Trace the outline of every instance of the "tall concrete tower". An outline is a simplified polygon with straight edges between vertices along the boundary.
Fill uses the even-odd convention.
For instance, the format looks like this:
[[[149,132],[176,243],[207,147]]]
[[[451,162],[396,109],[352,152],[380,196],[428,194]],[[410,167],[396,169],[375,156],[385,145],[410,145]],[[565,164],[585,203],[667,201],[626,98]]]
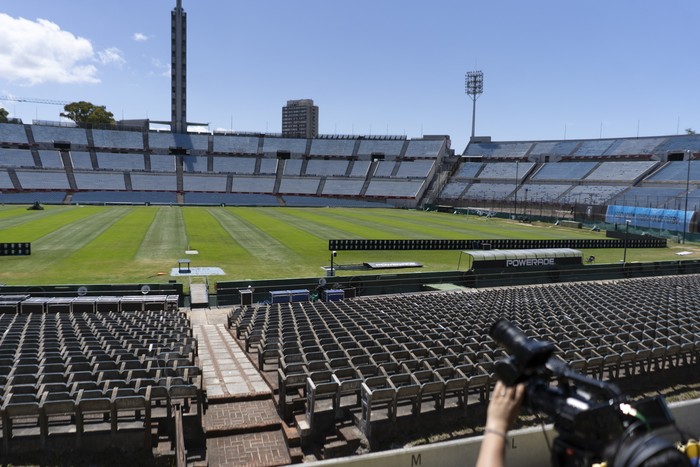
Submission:
[[[177,0],[176,8],[171,12],[171,107],[171,131],[177,133],[183,133],[187,132],[186,97],[186,14],[182,7],[182,0]]]

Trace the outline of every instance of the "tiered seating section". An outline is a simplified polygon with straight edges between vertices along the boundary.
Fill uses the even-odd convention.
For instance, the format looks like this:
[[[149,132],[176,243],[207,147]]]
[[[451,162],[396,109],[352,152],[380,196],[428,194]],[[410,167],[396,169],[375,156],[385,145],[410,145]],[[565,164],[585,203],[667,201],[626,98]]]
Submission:
[[[571,204],[581,202],[596,204],[608,204],[615,197],[652,172],[660,163],[656,161],[584,161],[535,163],[531,162],[520,163],[496,161],[496,162],[462,162],[441,192],[440,198],[454,200],[502,200],[513,199],[517,181],[518,199],[534,202],[559,203]],[[659,175],[653,175],[646,180],[652,180]],[[669,164],[681,164],[673,162]]]
[[[694,275],[595,283],[576,283],[548,286],[353,299],[345,301],[246,306],[231,311],[229,323],[261,371],[277,371],[280,415],[291,421],[301,404],[310,430],[317,433],[330,429],[323,421],[330,415],[339,425],[355,419],[370,440],[377,421],[394,426],[436,411],[469,410],[472,400],[485,401],[494,382],[494,362],[507,355],[486,333],[497,317],[505,317],[520,327],[528,336],[555,343],[557,356],[581,373],[611,381],[638,374],[657,374],[668,368],[696,364],[700,355],[700,319],[695,312],[700,305],[700,276]]]
[[[180,402],[191,415],[201,419],[203,400],[201,368],[197,365],[197,345],[189,320],[183,312],[177,310],[177,296],[89,297],[65,298],[32,298],[25,296],[1,296],[0,301],[0,383],[3,455],[46,450],[57,453],[88,448],[92,445],[119,445],[137,449],[145,448],[150,452],[152,440],[151,429],[169,427],[173,422],[171,403]]]
[[[631,203],[652,207],[677,206],[679,195],[650,194],[660,188],[678,189],[687,177],[688,164],[680,161],[685,150],[700,155],[700,137],[694,135],[617,139],[526,142],[473,142],[464,150],[464,159],[448,173],[449,139],[445,137],[411,140],[401,137],[321,137],[313,139],[297,139],[261,134],[173,134],[169,132],[86,129],[65,126],[0,124],[0,202],[22,202],[26,199],[45,202],[71,202],[75,196],[85,202],[121,202],[131,198],[144,203],[166,198],[168,203],[227,204],[243,199],[246,205],[373,206],[417,207],[422,201],[466,205],[473,201],[513,201],[516,196],[529,202],[565,205]],[[700,182],[700,167],[695,159],[690,165],[691,181]],[[159,193],[153,196],[139,198],[140,193]],[[118,191],[137,195],[112,196]],[[649,188],[649,194],[635,191]]]
[[[130,193],[153,192],[178,194],[176,203],[227,204],[241,196],[258,197],[256,205],[284,205],[289,197],[290,204],[303,205],[306,198],[310,205],[345,205],[374,203],[380,205],[416,207],[449,147],[448,137],[422,140],[409,140],[404,137],[324,137],[313,139],[293,139],[270,135],[174,134],[169,132],[90,129],[46,125],[0,124],[0,188],[11,195],[41,191],[36,199],[42,200],[42,192],[63,192],[63,202],[72,201],[72,197],[82,198],[84,202],[116,202],[111,193],[121,191]],[[0,202],[10,200],[2,193]]]
[[[679,199],[685,196],[685,184],[689,169],[685,151],[690,150],[692,159],[700,158],[700,138],[694,135],[682,136],[587,140],[528,142],[487,142],[471,143],[465,150],[464,157],[441,189],[437,202],[468,206],[470,202],[487,201],[513,202],[515,198],[533,203],[573,206],[579,203],[600,205],[615,204],[661,208],[679,209]],[[695,159],[690,162],[690,180],[696,183],[700,178],[700,167]],[[514,161],[520,161],[519,167],[525,170],[516,179],[513,171]]]
[[[514,201],[516,194],[518,199],[531,202],[570,206],[580,203],[603,205],[608,204],[627,204],[638,206],[678,209],[679,197],[684,197],[688,167],[685,151],[690,149],[693,159],[700,157],[700,138],[694,134],[681,136],[586,140],[526,142],[487,142],[471,143],[464,151],[464,158],[441,189],[438,200],[457,205],[467,205],[475,200]],[[517,184],[513,178],[496,176],[507,160],[511,165],[515,160],[537,164]],[[694,159],[691,163],[690,180],[700,180],[697,163]]]
[[[573,204],[577,203],[606,204],[623,202],[652,207],[665,207],[673,204],[673,198],[684,194],[685,190],[678,191],[688,172],[688,162],[668,162],[664,164],[658,161],[601,161],[597,160],[537,163],[531,162],[505,162],[497,158],[496,162],[462,162],[442,189],[440,198],[451,201],[488,200],[512,200],[517,186],[519,200],[534,202]],[[697,161],[691,161],[691,180],[700,179],[700,166],[696,166]],[[636,184],[642,185],[655,192],[652,199],[649,194],[637,192]],[[652,205],[641,204],[641,200]]]

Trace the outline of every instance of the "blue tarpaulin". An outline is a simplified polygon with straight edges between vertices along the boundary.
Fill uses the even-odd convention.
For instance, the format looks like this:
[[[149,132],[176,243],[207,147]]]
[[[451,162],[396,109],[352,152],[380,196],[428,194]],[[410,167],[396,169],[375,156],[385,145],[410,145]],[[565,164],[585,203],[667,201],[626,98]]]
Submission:
[[[688,211],[628,206],[609,205],[607,209],[606,216],[606,223],[613,224],[624,224],[628,219],[632,227],[647,228],[681,232],[685,228],[685,232],[690,232],[691,222],[694,212]],[[685,214],[685,223],[684,220],[684,212]]]

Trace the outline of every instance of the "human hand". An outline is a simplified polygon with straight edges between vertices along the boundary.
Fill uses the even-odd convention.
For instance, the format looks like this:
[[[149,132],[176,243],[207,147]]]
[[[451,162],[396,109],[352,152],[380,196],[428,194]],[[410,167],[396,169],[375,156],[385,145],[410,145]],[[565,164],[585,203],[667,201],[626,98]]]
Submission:
[[[500,381],[498,381],[495,386],[492,395],[487,411],[487,415],[486,428],[504,434],[510,429],[518,415],[525,391],[525,385],[521,383],[513,387],[509,387]]]

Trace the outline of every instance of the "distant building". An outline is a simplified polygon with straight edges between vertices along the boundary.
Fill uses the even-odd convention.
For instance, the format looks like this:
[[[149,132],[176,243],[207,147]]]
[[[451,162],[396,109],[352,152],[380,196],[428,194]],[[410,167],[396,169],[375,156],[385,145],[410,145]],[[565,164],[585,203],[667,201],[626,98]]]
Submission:
[[[315,106],[312,99],[303,99],[299,100],[288,100],[287,105],[282,108],[282,133],[285,137],[308,138],[313,138],[318,136],[319,108]]]

